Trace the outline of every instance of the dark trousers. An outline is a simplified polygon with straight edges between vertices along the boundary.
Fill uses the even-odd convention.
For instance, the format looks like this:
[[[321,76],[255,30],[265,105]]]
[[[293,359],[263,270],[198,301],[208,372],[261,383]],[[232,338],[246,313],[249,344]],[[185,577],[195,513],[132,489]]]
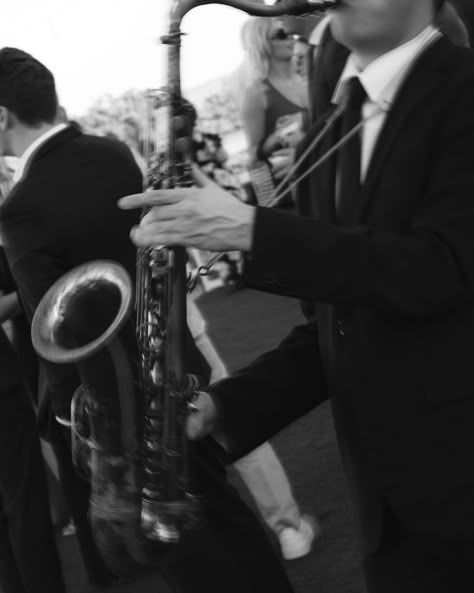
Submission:
[[[280,560],[259,520],[228,482],[224,464],[226,460],[220,447],[208,438],[197,445],[195,464],[199,489],[202,494],[205,520],[202,528],[188,534],[181,543],[165,546],[163,554],[157,556],[155,568],[163,575],[170,586],[177,593],[277,593],[294,593]],[[81,523],[77,533],[82,554],[90,576],[103,567],[95,549],[88,521],[83,512],[83,507],[89,499],[89,487],[76,476],[67,475],[69,502],[71,506],[71,480],[76,479],[76,489],[73,493],[71,511],[76,522],[79,518]],[[70,455],[70,451],[62,447],[59,455]],[[58,458],[59,467],[67,465],[66,460]]]
[[[364,572],[366,577],[368,593],[439,593],[472,593],[474,589],[474,538],[456,538],[424,536],[410,532],[387,509],[381,545],[376,552],[364,560]]]
[[[23,387],[19,386],[7,394],[2,394],[0,401],[0,583],[6,593],[65,593],[62,574],[51,522],[47,488],[40,445],[36,427],[36,419],[29,399]]]
[[[227,460],[221,448],[211,439],[206,439],[197,445],[195,462],[199,487],[202,495],[205,522],[202,528],[193,533],[189,533],[175,549],[162,559],[161,567],[171,586],[181,593],[292,593],[293,590],[279,557],[273,548],[264,528],[253,512],[242,500],[234,488],[228,483],[224,464]]]

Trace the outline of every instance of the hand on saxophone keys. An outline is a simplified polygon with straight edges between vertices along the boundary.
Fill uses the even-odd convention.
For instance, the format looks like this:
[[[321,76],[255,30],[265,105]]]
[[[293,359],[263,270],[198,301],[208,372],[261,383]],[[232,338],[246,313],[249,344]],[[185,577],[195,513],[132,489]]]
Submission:
[[[233,250],[250,251],[251,247],[256,209],[242,202],[230,193],[222,189],[194,166],[193,175],[197,187],[178,187],[171,189],[161,189],[128,196],[118,201],[119,208],[128,209],[147,207],[151,208],[131,233],[132,240],[137,246],[177,245],[213,251],[228,251]]]
[[[194,401],[189,404],[190,412],[187,419],[186,426],[186,433],[189,439],[196,440],[210,434],[217,429],[218,417],[217,408],[212,397],[206,392],[200,392]]]

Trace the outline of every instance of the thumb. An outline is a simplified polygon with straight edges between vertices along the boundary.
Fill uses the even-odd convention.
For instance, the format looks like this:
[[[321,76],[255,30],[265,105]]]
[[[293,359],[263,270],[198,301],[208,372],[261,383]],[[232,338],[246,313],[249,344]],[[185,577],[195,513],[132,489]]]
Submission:
[[[201,438],[212,432],[215,428],[217,417],[217,411],[212,398],[207,392],[200,392],[196,400],[190,407],[192,410],[188,416],[186,423],[186,432],[189,439],[193,440]]]

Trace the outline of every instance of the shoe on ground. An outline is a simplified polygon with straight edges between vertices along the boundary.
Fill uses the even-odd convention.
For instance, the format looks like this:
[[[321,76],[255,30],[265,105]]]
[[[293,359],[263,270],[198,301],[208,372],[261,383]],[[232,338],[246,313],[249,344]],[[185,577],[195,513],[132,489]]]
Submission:
[[[283,558],[286,560],[292,560],[302,557],[310,552],[313,541],[319,537],[321,533],[321,529],[314,518],[304,515],[301,519],[300,525],[298,529],[291,527],[284,528],[279,534],[279,540]]]

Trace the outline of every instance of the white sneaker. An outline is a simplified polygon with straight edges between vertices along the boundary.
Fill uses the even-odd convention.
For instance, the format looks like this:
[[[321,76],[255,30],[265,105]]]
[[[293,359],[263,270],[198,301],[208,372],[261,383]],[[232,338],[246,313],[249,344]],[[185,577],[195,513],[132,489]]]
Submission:
[[[303,556],[309,553],[314,539],[319,537],[321,533],[321,529],[316,521],[313,517],[307,515],[303,515],[298,529],[291,527],[284,528],[279,534],[279,539],[283,558],[287,560],[295,559]]]
[[[68,524],[64,527],[61,530],[61,535],[66,537],[68,536],[75,535],[76,531],[76,529],[73,521],[71,519]]]

